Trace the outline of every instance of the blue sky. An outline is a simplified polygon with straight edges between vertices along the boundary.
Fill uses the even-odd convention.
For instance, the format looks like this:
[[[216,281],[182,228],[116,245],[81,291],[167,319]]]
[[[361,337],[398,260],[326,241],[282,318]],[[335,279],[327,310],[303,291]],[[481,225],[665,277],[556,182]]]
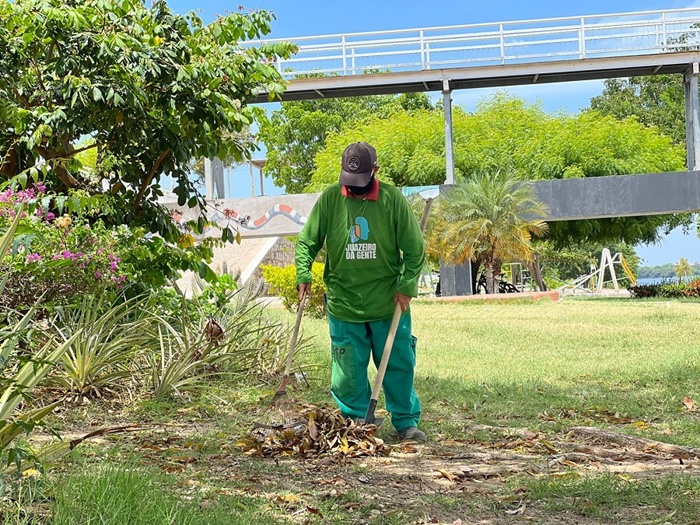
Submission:
[[[589,0],[585,1],[551,0],[501,0],[497,1],[441,0],[436,2],[411,0],[357,0],[344,2],[329,0],[265,0],[226,2],[215,0],[171,0],[167,2],[174,11],[181,13],[195,10],[206,23],[227,12],[236,11],[240,3],[244,9],[264,9],[274,12],[277,18],[273,23],[271,38],[291,38],[301,36],[428,27],[489,22],[497,22],[655,10],[700,7],[700,0]],[[509,92],[531,102],[539,102],[545,110],[551,112],[563,110],[570,113],[575,113],[588,106],[591,98],[602,93],[602,81],[586,81],[569,83],[507,88]],[[672,232],[660,245],[636,248],[645,265],[655,265],[678,261],[682,256],[693,262],[700,262],[700,242],[694,231],[687,236],[678,231]],[[477,102],[493,93],[493,89],[453,91],[454,103],[473,111]],[[236,170],[232,186],[239,188],[237,197],[250,195],[248,168]],[[265,187],[265,194],[278,193],[267,180]],[[255,191],[259,193],[259,181]],[[260,152],[256,157],[265,156]]]

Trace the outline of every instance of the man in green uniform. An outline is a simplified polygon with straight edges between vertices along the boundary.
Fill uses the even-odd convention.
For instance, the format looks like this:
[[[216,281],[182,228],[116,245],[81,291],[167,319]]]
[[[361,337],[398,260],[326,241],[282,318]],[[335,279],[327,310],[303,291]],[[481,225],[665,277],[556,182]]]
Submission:
[[[417,294],[419,276],[424,263],[425,254],[422,233],[408,202],[397,188],[378,181],[375,176],[379,168],[375,149],[367,143],[359,142],[348,146],[343,154],[339,184],[326,189],[315,204],[299,237],[296,250],[297,286],[300,294],[311,291],[311,263],[325,243],[327,248],[324,277],[327,288],[327,307],[332,347],[332,369],[331,392],[343,415],[352,418],[365,417],[371,395],[371,389],[367,373],[370,355],[377,367],[380,363],[396,303],[401,304],[402,312],[383,383],[387,409],[391,414],[392,424],[402,439],[426,441],[426,435],[417,428],[421,413],[420,404],[413,386],[416,355],[416,339],[412,336],[409,303]]]

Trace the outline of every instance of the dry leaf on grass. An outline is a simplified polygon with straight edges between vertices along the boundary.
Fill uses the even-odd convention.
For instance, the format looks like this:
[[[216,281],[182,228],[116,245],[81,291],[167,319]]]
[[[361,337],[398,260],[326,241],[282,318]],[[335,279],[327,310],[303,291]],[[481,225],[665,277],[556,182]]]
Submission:
[[[452,482],[454,481],[455,477],[454,475],[447,471],[443,469],[438,469],[438,471],[441,475],[443,477],[447,479]]]
[[[694,402],[692,398],[686,395],[683,399],[683,403],[687,410],[692,411],[695,409]]]

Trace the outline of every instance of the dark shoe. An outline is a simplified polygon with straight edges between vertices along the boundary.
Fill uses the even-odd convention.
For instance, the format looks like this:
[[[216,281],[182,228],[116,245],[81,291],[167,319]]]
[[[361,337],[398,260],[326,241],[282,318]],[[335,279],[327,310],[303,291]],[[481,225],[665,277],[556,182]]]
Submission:
[[[424,432],[420,431],[417,427],[413,426],[397,431],[399,438],[403,441],[411,441],[424,442],[428,440]]]

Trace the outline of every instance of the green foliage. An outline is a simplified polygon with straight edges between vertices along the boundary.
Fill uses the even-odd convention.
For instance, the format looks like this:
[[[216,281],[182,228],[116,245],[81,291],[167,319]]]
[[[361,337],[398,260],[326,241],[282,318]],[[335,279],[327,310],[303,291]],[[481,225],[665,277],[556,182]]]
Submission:
[[[348,144],[359,141],[366,141],[376,147],[380,169],[377,178],[401,186],[413,186],[443,183],[445,178],[444,143],[444,124],[442,112],[420,110],[412,112],[396,112],[385,118],[374,117],[328,136],[325,147],[315,156],[316,169],[311,180],[305,191],[312,192],[320,191],[329,184],[337,183],[343,151]]]
[[[112,222],[145,226],[174,243],[179,235],[166,210],[156,203],[162,192],[159,182],[164,175],[173,177],[180,205],[202,204],[202,198],[189,174],[191,158],[231,156],[240,161],[249,154],[244,145],[230,138],[255,123],[261,110],[247,105],[261,90],[270,93],[271,99],[284,90],[283,82],[272,64],[280,57],[288,57],[296,48],[289,43],[270,43],[259,46],[241,45],[241,41],[259,38],[269,33],[273,16],[267,11],[233,12],[207,25],[194,13],[175,15],[164,1],[156,1],[149,7],[139,1],[108,0],[77,2],[65,0],[20,0],[0,3],[0,63],[4,64],[0,81],[0,177],[11,178],[18,174],[41,175],[52,190],[63,193],[72,188],[86,188],[90,194],[105,193],[113,200]],[[82,165],[78,154],[89,149],[96,150],[95,166]]]
[[[684,144],[686,131],[685,120],[685,97],[683,81],[683,74],[675,75],[657,75],[605,80],[603,93],[591,99],[591,109],[605,115],[613,116],[618,119],[632,118],[647,126],[657,128],[663,134],[671,138],[678,144]]]
[[[637,284],[637,285],[629,287],[628,290],[631,296],[635,298],[644,298],[657,297],[659,294],[659,285],[653,284]]]
[[[55,308],[56,316],[52,322],[52,330],[59,341],[71,341],[61,359],[56,373],[52,375],[51,382],[65,393],[74,396],[78,401],[86,397],[102,397],[103,393],[118,390],[125,379],[134,373],[133,367],[135,352],[147,348],[152,338],[150,330],[153,320],[144,310],[147,297],[138,297],[124,301],[120,300],[112,303],[104,296],[85,296],[79,303],[66,307]]]
[[[38,350],[29,357],[25,355],[20,345],[24,341],[37,309],[36,303],[25,315],[18,319],[13,312],[3,308],[5,320],[0,323],[0,458],[8,464],[13,462],[18,469],[23,458],[31,455],[23,447],[9,447],[21,434],[27,434],[60,404],[60,402],[51,403],[39,408],[33,408],[25,403],[26,399],[43,380],[63,354],[72,340],[57,344],[52,338],[39,336]],[[0,238],[0,258],[8,248],[19,223],[22,212],[21,207],[8,229]],[[7,278],[0,280],[0,299],[3,295]],[[16,410],[22,405],[21,412]]]
[[[248,287],[238,290],[229,292],[226,299],[213,315],[209,315],[209,301],[200,297],[193,300],[180,299],[183,308],[174,310],[164,309],[156,314],[153,323],[155,351],[145,354],[146,364],[145,369],[149,370],[149,386],[155,398],[167,398],[202,389],[210,378],[252,375],[269,376],[277,371],[283,360],[283,351],[289,335],[286,327],[282,323],[269,319],[256,301],[258,290]]]
[[[212,283],[207,285],[203,290],[199,299],[199,303],[205,305],[210,305],[211,311],[206,314],[213,315],[219,310],[230,302],[232,296],[238,288],[238,284],[234,277],[228,274],[222,274]]]
[[[91,225],[85,220],[72,220],[67,214],[51,222],[41,221],[26,221],[26,225],[32,227],[32,233],[18,236],[15,240],[14,254],[0,261],[0,268],[10,277],[3,301],[12,308],[26,308],[33,304],[37,295],[43,295],[46,303],[65,303],[85,294],[97,293],[122,287],[127,278],[120,268],[120,259],[115,247],[115,237],[99,222]]]
[[[630,119],[623,121],[593,111],[577,115],[547,114],[537,105],[526,105],[523,100],[500,94],[481,103],[473,114],[455,107],[453,116],[455,169],[457,177],[469,178],[478,173],[511,169],[520,180],[539,180],[681,171],[685,169],[685,150],[657,131]],[[373,118],[328,137],[325,148],[317,154],[315,172],[307,191],[320,191],[329,184],[337,182],[340,158],[346,145],[358,139],[372,143],[377,148],[380,179],[402,186],[444,183],[445,177],[444,148],[444,122],[439,112],[417,112],[409,114],[399,112],[384,119]],[[549,239],[558,247],[585,242],[606,243],[623,241],[632,245],[657,241],[660,235],[679,225],[691,223],[688,215],[629,217],[593,220],[550,223]]]
[[[188,242],[188,235],[181,235],[177,243],[171,243],[141,227],[129,228],[125,225],[110,227],[94,216],[104,200],[99,196],[89,196],[83,191],[69,191],[68,196],[47,193],[44,185],[36,183],[27,189],[17,190],[10,187],[0,192],[0,228],[17,213],[16,208],[20,204],[26,208],[12,244],[12,253],[4,259],[0,257],[0,272],[8,276],[9,284],[3,299],[4,304],[14,307],[29,307],[38,295],[44,294],[44,305],[64,304],[85,294],[99,294],[109,290],[115,291],[128,285],[129,294],[133,296],[164,285],[178,278],[180,271],[205,269],[205,279],[213,280],[214,276],[204,261],[212,256],[212,246],[220,241],[209,239],[198,245]]]
[[[210,238],[196,245],[190,242],[186,234],[181,235],[177,243],[172,243],[139,227],[119,227],[114,232],[116,243],[116,250],[120,257],[122,270],[127,277],[126,281],[132,293],[143,293],[169,284],[178,279],[183,271],[189,270],[202,274],[205,281],[216,281],[216,276],[204,261],[210,260],[213,254],[213,247],[221,243]]]
[[[690,298],[700,298],[700,279],[695,279],[689,282],[683,283],[665,281],[654,284],[638,285],[628,288],[632,297],[639,298],[659,297],[670,299],[675,299],[687,297]]]
[[[371,118],[383,119],[387,117],[421,109],[428,110],[433,109],[429,99],[425,93],[411,93],[411,94],[337,98],[308,101],[283,102],[280,109],[273,111],[269,120],[262,122],[259,137],[267,147],[265,172],[272,176],[274,183],[280,187],[285,187],[288,193],[302,193],[311,180],[311,175],[316,170],[315,155],[324,148],[328,136],[345,128],[351,129]],[[336,180],[339,171],[336,165]]]
[[[261,269],[263,277],[270,287],[270,291],[281,298],[285,308],[290,311],[295,311],[299,302],[299,293],[296,288],[296,269],[294,265],[282,267],[267,265],[262,265]],[[312,279],[311,293],[308,298],[305,313],[315,317],[325,317],[325,300],[324,296],[326,291],[325,285],[323,279],[323,275],[325,264],[314,262],[311,269]]]

